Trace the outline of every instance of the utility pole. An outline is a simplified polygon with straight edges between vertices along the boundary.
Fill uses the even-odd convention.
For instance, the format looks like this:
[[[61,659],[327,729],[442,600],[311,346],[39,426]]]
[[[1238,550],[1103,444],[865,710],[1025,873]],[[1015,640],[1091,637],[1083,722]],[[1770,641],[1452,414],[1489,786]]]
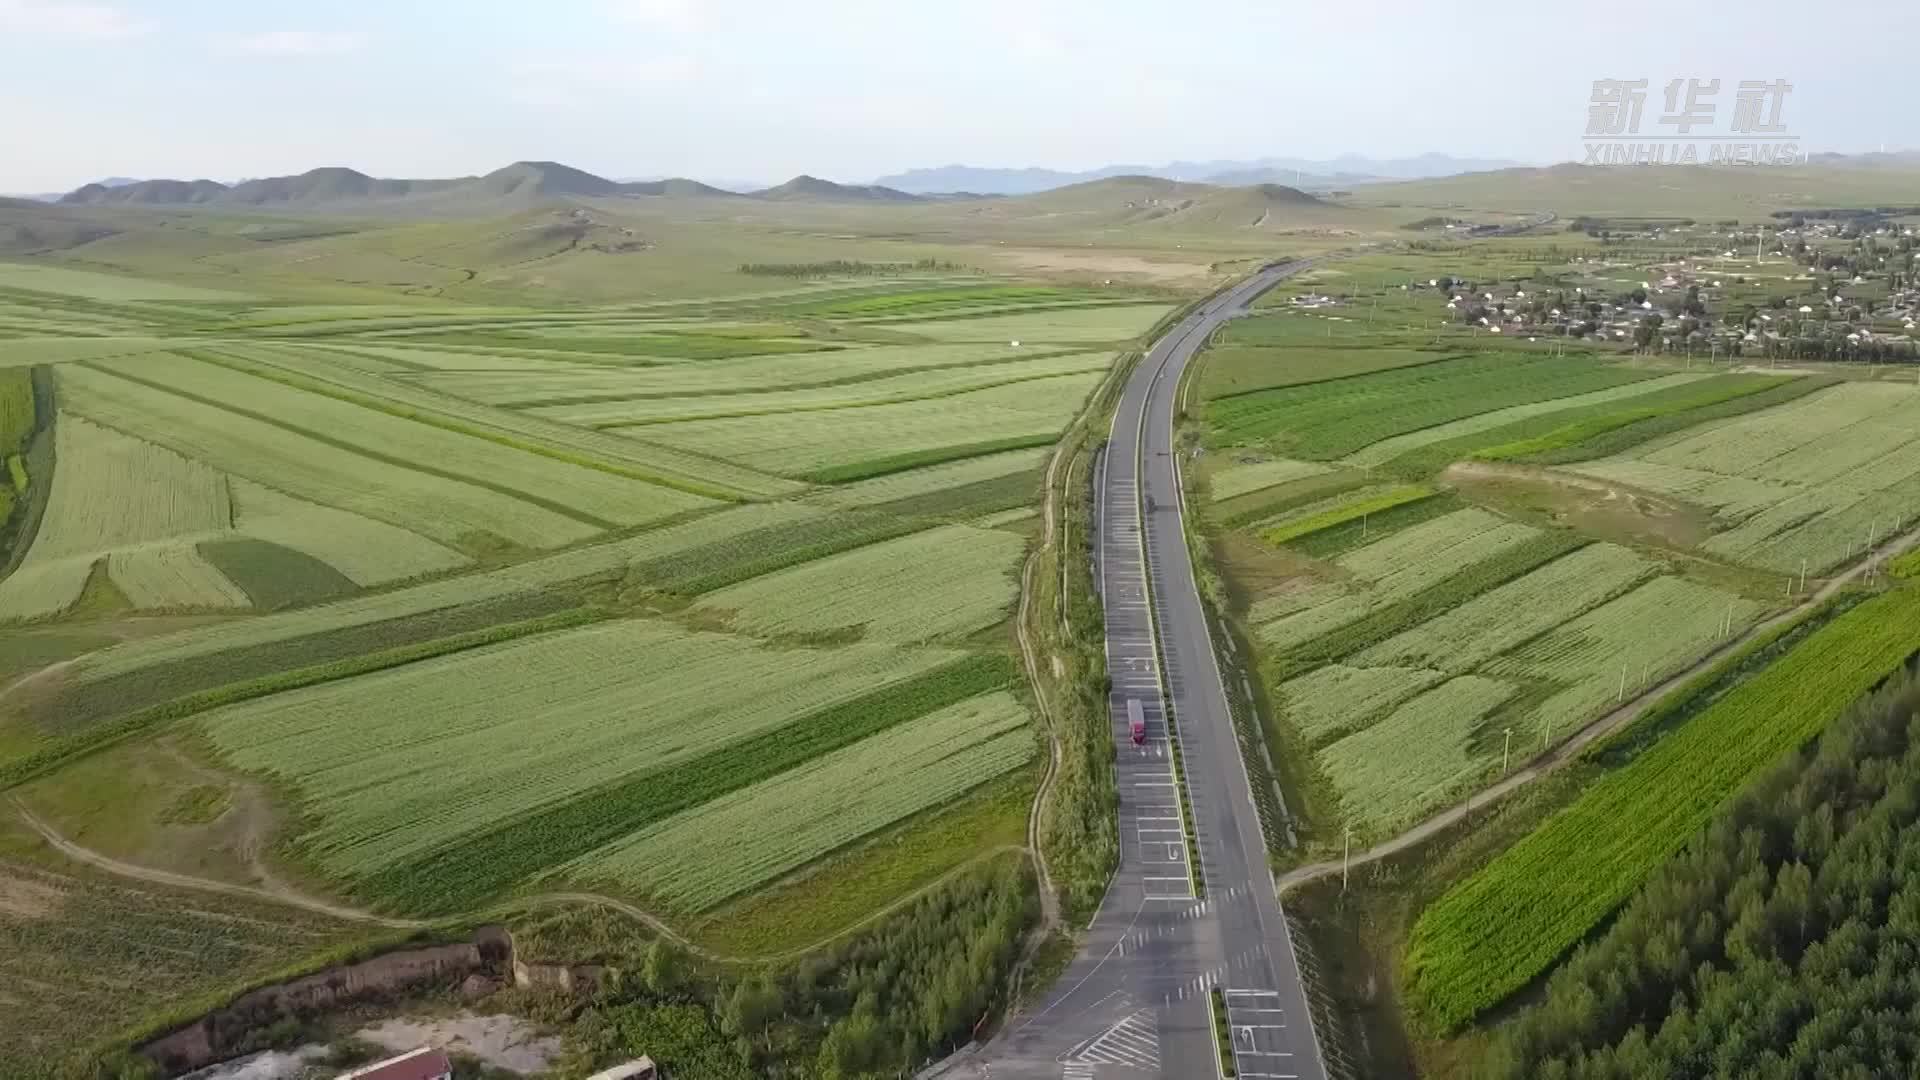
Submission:
[[[1617,702],[1623,702],[1625,694],[1628,666],[1623,663],[1621,674]]]
[[[1342,892],[1345,893],[1347,889],[1350,865],[1352,829],[1350,825],[1344,828],[1344,848],[1342,874]]]
[[[1507,771],[1510,761],[1510,752],[1512,731],[1511,727],[1504,729],[1505,741],[1503,751],[1503,763],[1502,770],[1503,774]]]

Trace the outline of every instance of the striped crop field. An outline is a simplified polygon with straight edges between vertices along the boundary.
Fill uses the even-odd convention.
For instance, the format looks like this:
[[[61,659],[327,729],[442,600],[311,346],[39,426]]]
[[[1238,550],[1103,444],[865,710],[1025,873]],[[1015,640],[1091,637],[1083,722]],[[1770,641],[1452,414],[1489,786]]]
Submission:
[[[106,362],[99,366],[111,374],[254,417],[287,432],[381,462],[429,465],[447,479],[494,490],[588,523],[632,526],[704,505],[706,500],[463,435],[203,361],[167,354],[135,361]]]
[[[645,905],[697,940],[719,907],[748,912],[851,869],[856,887],[802,901],[792,925],[840,931],[1018,836],[1042,749],[1017,656],[1006,636],[1053,446],[1138,337],[1171,310],[1168,295],[1051,287],[967,272],[700,296],[683,283],[645,299],[598,271],[594,296],[571,296],[582,263],[565,253],[500,264],[498,236],[368,243],[359,225],[260,244],[283,228],[265,216],[209,225],[205,279],[259,282],[264,295],[191,291],[78,271],[0,285],[0,427],[7,433],[15,570],[0,577],[0,618],[14,620],[0,665],[16,677],[59,665],[0,715],[0,787],[31,784],[34,810],[62,833],[160,869],[258,887],[270,868],[308,893],[385,914],[464,920],[527,891],[589,887]],[[234,819],[190,820],[174,806],[209,812],[207,768],[260,790],[261,862],[227,858]],[[169,840],[134,854],[97,829],[99,775],[129,762],[128,834]],[[250,919],[246,903],[207,893],[207,910]],[[198,994],[197,973],[160,963],[154,970]],[[437,293],[356,305],[386,289]],[[238,979],[261,968],[215,952]],[[495,267],[467,281],[454,264]]]
[[[1601,542],[1581,548],[1357,654],[1355,661],[1363,665],[1432,667],[1464,674],[1508,649],[1532,639],[1624,593],[1656,572],[1657,565],[1628,549]]]
[[[107,559],[108,572],[112,581],[135,607],[140,609],[245,608],[252,603],[247,593],[227,577],[191,544],[156,544],[114,551]]]
[[[1216,468],[1208,475],[1207,481],[1212,500],[1218,501],[1329,472],[1331,467],[1322,464],[1283,458],[1232,463]]]
[[[1034,475],[1037,486],[1037,473],[1051,452],[1048,447],[1035,447],[979,456],[952,462],[897,472],[840,485],[822,491],[815,499],[823,504],[842,507],[871,506],[1004,479],[1011,476]]]
[[[703,596],[696,607],[725,614],[732,629],[758,635],[785,636],[857,631],[863,640],[914,643],[969,633],[1002,620],[1018,594],[1016,577],[1025,542],[1015,534],[954,524],[875,544],[766,575]]]
[[[545,407],[534,411],[537,415],[570,424],[616,431],[683,420],[715,419],[853,408],[957,396],[968,392],[1060,376],[1103,372],[1111,366],[1112,356],[1106,353],[1076,353],[1028,361],[933,369],[827,386],[760,392],[741,391],[715,395],[669,397],[651,396],[625,400]]]
[[[1621,701],[1628,691],[1648,687],[1683,669],[1746,627],[1762,610],[1753,601],[1673,576],[1656,578],[1486,664],[1482,670],[1491,676],[1534,681],[1560,688],[1533,712],[1533,724],[1542,732],[1569,731]]]
[[[45,515],[19,571],[0,583],[0,618],[30,618],[58,614],[78,599],[95,562],[113,552],[131,552],[160,541],[213,535],[230,528],[232,511],[225,479],[214,470],[169,451],[69,415],[56,421],[57,472]],[[185,563],[197,561],[188,546],[182,554],[163,556],[154,552],[114,560],[109,569],[122,588],[133,586],[138,607],[244,607],[245,597],[208,565],[186,571]],[[181,578],[167,571],[170,565],[191,576]]]
[[[91,300],[118,301],[167,301],[193,303],[228,303],[245,301],[251,298],[243,293],[206,289],[141,278],[119,276],[34,263],[0,262],[0,288],[29,290]]]
[[[811,761],[802,766],[639,831],[564,868],[563,873],[588,880],[612,880],[682,912],[700,911],[769,881],[817,857],[912,814],[937,805],[1025,763],[1037,750],[1025,707],[1005,691],[970,698]]]
[[[977,316],[965,319],[917,321],[910,327],[911,333],[937,341],[966,342],[1080,343],[1125,341],[1146,332],[1172,309],[1166,305],[1134,304],[1116,307],[1064,308],[1018,314]]]
[[[988,367],[1029,359],[1038,349],[1014,349],[1003,342],[991,344],[874,345],[801,356],[766,357],[649,367],[610,367],[571,363],[557,369],[554,362],[496,355],[482,364],[411,376],[423,385],[483,403],[515,407],[561,404],[582,399],[672,397],[798,389],[854,382],[922,371],[983,365]],[[353,350],[415,363],[410,350],[394,348],[365,349],[355,344]]]
[[[1724,528],[1701,545],[1711,553],[1782,573],[1825,572],[1861,555],[1869,544],[1920,518],[1920,435],[1911,418],[1920,401],[1920,388],[1874,383],[1842,383],[1766,410],[1706,424],[1607,459],[1567,467],[1570,471],[1643,488],[1698,503],[1716,514]]]
[[[1774,664],[1741,681],[1628,762],[1587,788],[1582,795],[1427,907],[1413,927],[1407,957],[1409,991],[1422,1012],[1445,1031],[1457,1028],[1528,985],[1626,900],[1652,871],[1686,843],[1722,804],[1762,770],[1810,738],[1920,649],[1920,590],[1899,588],[1859,605],[1812,633]]]
[[[373,458],[302,433],[100,371],[69,366],[60,370],[59,383],[64,404],[82,415],[152,441],[227,472],[311,501],[352,511],[457,546],[478,533],[533,549],[588,539],[602,527],[493,489],[431,474],[394,462]]]
[[[1377,722],[1322,749],[1319,762],[1340,793],[1344,817],[1362,835],[1379,835],[1417,819],[1421,813],[1443,803],[1459,786],[1474,781],[1500,758],[1500,736],[1476,740],[1485,717],[1518,692],[1515,684],[1472,675],[1456,677],[1401,704]]]
[[[199,722],[228,764],[269,774],[294,787],[314,824],[296,842],[326,871],[351,880],[426,854],[437,847],[643,768],[657,770],[780,726],[804,714],[911,677],[955,658],[954,652],[858,645],[821,649],[764,646],[729,635],[688,632],[665,622],[623,621],[528,639],[267,698],[207,714]]]
[[[457,568],[470,562],[465,556],[410,531],[346,511],[299,500],[246,480],[232,479],[229,484],[234,511],[234,527],[239,533],[306,554],[329,565],[360,586],[373,586]]]
[[[1360,467],[1377,467],[1418,448],[1500,428],[1520,420],[1553,413],[1627,400],[1695,383],[1713,377],[1705,373],[1677,373],[1569,396],[1519,404],[1408,432],[1367,446],[1343,459],[1344,464]]]
[[[541,456],[626,477],[720,498],[765,498],[796,494],[804,485],[718,460],[547,420],[526,411],[516,411],[459,398],[389,373],[354,365],[354,355],[336,350],[284,345],[253,345],[243,350],[204,351],[195,353],[259,375],[462,434],[475,436]]]
[[[654,425],[646,429],[646,438],[674,447],[709,454],[781,474],[830,480],[849,480],[994,451],[1053,443],[1104,375],[1092,372],[1030,381],[941,398],[879,406]]]
[[[1382,714],[1448,678],[1445,672],[1430,669],[1383,667],[1355,667],[1342,664],[1331,664],[1280,685],[1278,691],[1285,713],[1303,737],[1316,746],[1367,725]]]
[[[1269,544],[1280,545],[1302,540],[1353,523],[1361,523],[1363,531],[1365,519],[1435,496],[1433,489],[1417,485],[1402,485],[1378,488],[1364,488],[1335,497],[1324,509],[1311,506],[1279,518],[1260,533]]]
[[[241,623],[216,624],[125,643],[87,655],[75,663],[72,673],[82,681],[99,681],[221,653],[247,645],[271,644],[350,630],[432,612],[485,603],[590,579],[618,580],[633,565],[715,545],[726,545],[732,538],[760,530],[784,530],[825,517],[828,512],[802,503],[774,503],[741,506],[622,540],[589,545],[502,568],[251,619]]]
[[[1347,378],[1251,392],[1212,400],[1207,411],[1211,439],[1222,445],[1263,443],[1288,456],[1324,461],[1341,458],[1386,439],[1514,406],[1574,397],[1654,378],[1654,372],[1540,355],[1489,354]]]
[[[1414,595],[1426,587],[1477,562],[1498,557],[1537,536],[1537,530],[1477,509],[1466,509],[1429,521],[1361,547],[1334,560],[1335,565],[1349,576],[1347,582],[1327,582],[1275,594],[1257,601],[1248,615],[1262,641],[1277,648],[1300,644],[1366,616],[1369,612]]]

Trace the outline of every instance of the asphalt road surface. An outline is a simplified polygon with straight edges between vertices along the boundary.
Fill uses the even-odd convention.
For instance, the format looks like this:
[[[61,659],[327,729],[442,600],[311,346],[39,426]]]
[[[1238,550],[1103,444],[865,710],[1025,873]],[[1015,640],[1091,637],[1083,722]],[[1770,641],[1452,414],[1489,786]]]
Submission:
[[[1154,344],[1127,383],[1098,471],[1098,572],[1104,595],[1121,837],[1120,867],[1076,957],[1045,999],[1009,1021],[1002,1033],[977,1052],[949,1062],[939,1075],[1020,1078],[1202,1078],[1220,1075],[1208,1003],[1213,987],[1224,995],[1238,1076],[1255,1080],[1326,1080],[1289,933],[1273,891],[1265,849],[1183,535],[1177,464],[1170,445],[1182,370],[1214,330],[1267,289],[1308,264],[1276,264],[1203,305]],[[1163,693],[1182,744],[1192,806],[1183,808],[1175,782]],[[1142,700],[1149,732],[1145,746],[1132,744],[1126,714],[1129,699]],[[1182,824],[1191,820],[1200,865],[1190,866]]]

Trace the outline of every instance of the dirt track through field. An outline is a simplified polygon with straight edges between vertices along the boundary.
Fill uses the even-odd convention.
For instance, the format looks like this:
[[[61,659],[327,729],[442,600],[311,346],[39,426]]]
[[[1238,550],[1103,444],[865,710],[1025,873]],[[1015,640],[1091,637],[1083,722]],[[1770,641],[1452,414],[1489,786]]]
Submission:
[[[14,797],[12,803],[22,819],[53,848],[73,860],[115,876],[173,888],[238,896],[297,908],[341,919],[399,929],[423,929],[433,924],[428,921],[387,917],[310,897],[277,883],[274,888],[260,888],[192,876],[124,862],[70,841]],[[768,963],[796,958],[823,948],[901,909],[986,860],[1009,853],[1028,853],[1026,848],[1016,845],[1003,845],[980,852],[923,885],[813,943],[779,953],[756,956],[725,955],[702,946],[680,934],[659,917],[618,898],[590,892],[550,892],[516,898],[473,914],[481,915],[508,910],[567,904],[608,908],[632,918],[690,952],[710,960],[731,963]]]
[[[73,843],[35,815],[15,797],[12,802],[22,819],[39,835],[63,855],[76,861],[117,876],[170,887],[240,896],[295,907],[347,921],[368,923],[398,929],[416,929],[428,925],[421,921],[383,917],[363,910],[329,903],[286,889],[279,891],[205,879],[127,863]]]
[[[1481,792],[1394,837],[1354,855],[1347,866],[1363,866],[1411,848],[1460,822],[1469,814],[1542,777],[1551,774],[1577,758],[1586,747],[1628,725],[1669,694],[1759,636],[1812,610],[1843,588],[1920,541],[1920,530],[1888,541],[1854,567],[1833,578],[1799,604],[1757,624],[1673,676],[1642,691],[1635,699],[1588,724],[1559,746]],[[1299,866],[1275,878],[1278,893],[1342,871],[1343,862],[1332,860]]]

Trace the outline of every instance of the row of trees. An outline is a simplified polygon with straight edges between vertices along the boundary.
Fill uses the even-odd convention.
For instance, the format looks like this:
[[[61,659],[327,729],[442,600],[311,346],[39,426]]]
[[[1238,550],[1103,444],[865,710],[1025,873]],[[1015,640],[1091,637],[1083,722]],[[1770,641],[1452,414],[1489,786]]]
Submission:
[[[1549,981],[1542,1000],[1496,1034],[1486,1075],[1517,1080],[1636,1080],[1643,1077],[1856,1078],[1920,1076],[1920,685],[1908,677],[1883,690],[1831,727],[1815,747],[1791,759],[1733,803],[1705,833],[1650,881],[1603,936],[1574,954]]]

